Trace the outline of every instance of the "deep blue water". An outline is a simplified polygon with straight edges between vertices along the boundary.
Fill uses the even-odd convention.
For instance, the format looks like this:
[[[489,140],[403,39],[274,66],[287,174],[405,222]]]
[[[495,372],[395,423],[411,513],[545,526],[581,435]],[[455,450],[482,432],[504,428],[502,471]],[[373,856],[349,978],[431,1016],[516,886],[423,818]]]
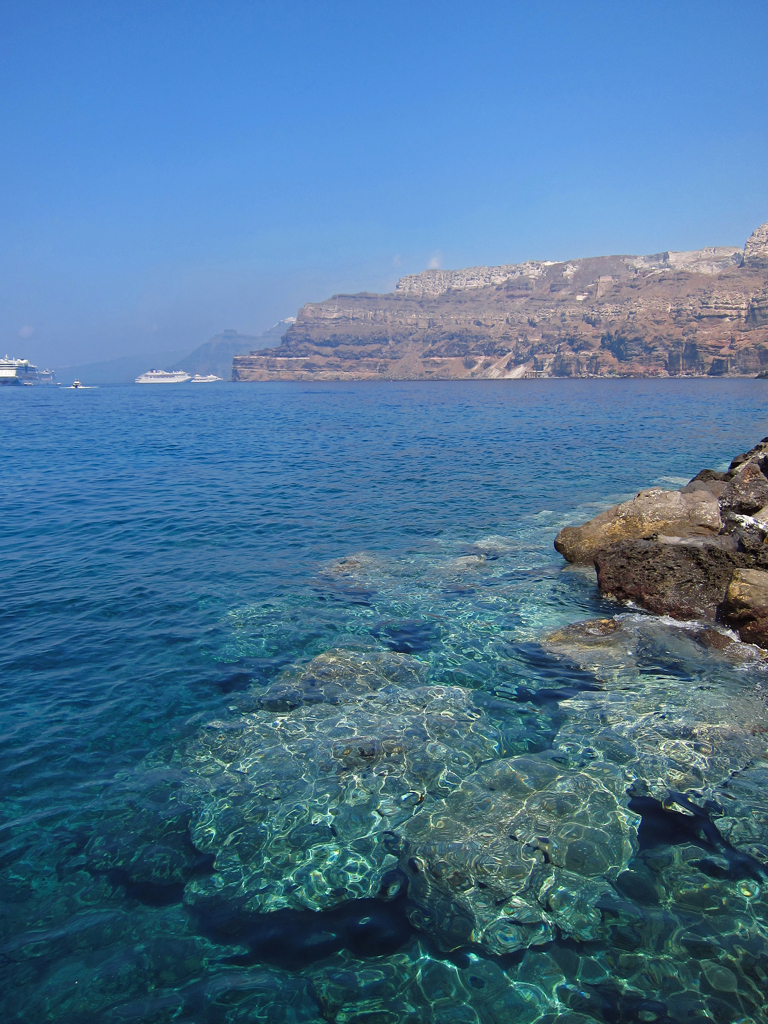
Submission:
[[[706,466],[719,467],[768,433],[768,393],[762,380],[598,381],[218,385],[205,388],[0,389],[2,448],[0,715],[0,1019],[29,1022],[420,1021],[763,1021],[768,962],[764,863],[768,858],[763,662],[750,650],[720,653],[697,630],[639,615],[600,599],[588,571],[567,569],[551,547],[555,532],[648,485],[676,487]],[[574,622],[618,616],[606,642],[553,631]],[[526,774],[528,790],[501,790],[488,779],[509,768]],[[655,804],[671,791],[685,793],[694,810]],[[521,884],[509,866],[517,857],[532,871]]]

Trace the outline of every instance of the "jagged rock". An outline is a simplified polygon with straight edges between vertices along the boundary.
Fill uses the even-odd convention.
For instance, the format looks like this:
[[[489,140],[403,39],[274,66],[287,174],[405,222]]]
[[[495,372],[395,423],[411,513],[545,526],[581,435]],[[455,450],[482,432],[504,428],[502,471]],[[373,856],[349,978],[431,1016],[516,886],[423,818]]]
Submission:
[[[611,508],[578,527],[564,527],[555,538],[555,548],[570,562],[590,563],[597,551],[618,541],[651,537],[659,533],[680,537],[713,536],[723,527],[717,499],[709,489],[693,490],[686,493],[653,488],[639,493],[634,499]]]
[[[738,550],[734,539],[724,536],[698,539],[633,540],[621,541],[597,552],[594,559],[600,591],[621,600],[630,601],[652,612],[680,619],[714,619],[736,568],[753,568],[755,561],[754,556]]]
[[[768,536],[768,523],[751,516],[732,513],[726,511],[724,515],[724,526],[721,534],[729,536],[736,541],[738,549],[760,558],[764,556],[765,541]]]
[[[768,437],[764,437],[760,442],[747,452],[736,455],[730,464],[726,477],[728,480],[738,468],[752,459],[757,456],[768,452]]]
[[[768,502],[768,478],[764,472],[768,467],[768,459],[764,456],[760,458],[754,458],[738,467],[726,485],[720,497],[720,503],[723,513],[729,512],[741,515],[751,515],[764,507]]]

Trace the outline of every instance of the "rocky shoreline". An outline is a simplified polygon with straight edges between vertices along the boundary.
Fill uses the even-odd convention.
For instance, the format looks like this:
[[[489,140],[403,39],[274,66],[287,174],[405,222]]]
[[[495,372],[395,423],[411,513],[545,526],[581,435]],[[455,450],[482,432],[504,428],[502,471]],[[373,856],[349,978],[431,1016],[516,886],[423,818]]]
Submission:
[[[703,469],[677,492],[655,488],[639,492],[634,499],[614,506],[580,526],[561,529],[554,542],[556,550],[572,563],[595,565],[599,589],[605,595],[675,619],[715,621],[737,631],[742,640],[768,650],[768,436],[748,452],[735,456],[726,472]]]

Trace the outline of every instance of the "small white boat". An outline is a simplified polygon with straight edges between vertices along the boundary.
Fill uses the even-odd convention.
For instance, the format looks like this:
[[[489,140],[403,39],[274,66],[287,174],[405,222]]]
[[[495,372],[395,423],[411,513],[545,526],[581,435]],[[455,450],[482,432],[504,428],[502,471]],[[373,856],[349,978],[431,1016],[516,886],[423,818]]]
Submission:
[[[73,381],[72,388],[74,389],[78,389],[83,387],[82,383],[77,379]]]
[[[192,383],[209,383],[214,382],[221,381],[224,379],[213,374],[204,376],[197,374],[191,380]]]
[[[191,378],[189,374],[182,370],[172,371],[167,371],[152,369],[135,379],[136,384],[167,383],[182,383],[190,381]]]

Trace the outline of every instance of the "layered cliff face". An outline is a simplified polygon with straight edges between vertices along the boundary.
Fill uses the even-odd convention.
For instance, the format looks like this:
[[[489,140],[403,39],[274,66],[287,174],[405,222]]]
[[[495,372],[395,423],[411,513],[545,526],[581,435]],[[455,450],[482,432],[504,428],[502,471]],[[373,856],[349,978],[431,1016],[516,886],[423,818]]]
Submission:
[[[538,262],[450,271],[431,270],[401,279],[394,293],[342,295],[303,307],[278,347],[234,358],[233,380],[304,379],[408,379],[509,378],[526,376],[699,375],[754,374],[768,367],[768,222],[755,231],[744,248],[718,247],[692,252],[670,252],[649,256],[610,256],[559,262]]]

